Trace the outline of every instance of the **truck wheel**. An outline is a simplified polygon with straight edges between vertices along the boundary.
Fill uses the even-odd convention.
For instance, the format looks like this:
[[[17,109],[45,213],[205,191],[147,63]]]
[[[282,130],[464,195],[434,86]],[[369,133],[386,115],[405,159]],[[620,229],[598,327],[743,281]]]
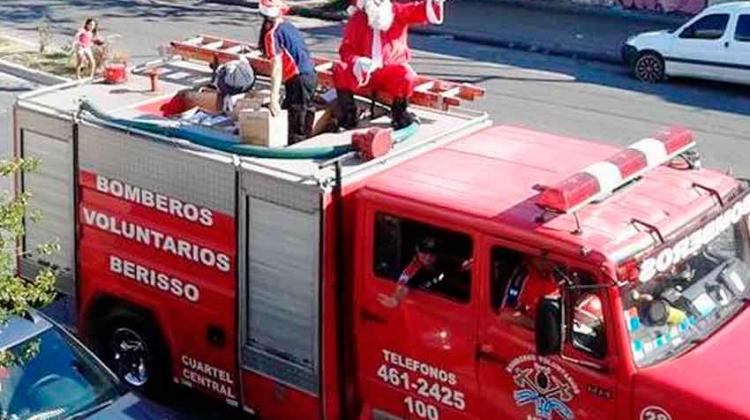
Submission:
[[[122,381],[132,388],[152,395],[163,394],[169,384],[170,363],[168,350],[160,336],[157,329],[150,320],[136,314],[124,313],[110,315],[104,322],[99,347],[106,362]]]
[[[644,52],[637,57],[633,64],[633,75],[639,80],[648,83],[655,83],[663,80],[665,76],[665,68],[664,61],[660,55],[654,52]]]

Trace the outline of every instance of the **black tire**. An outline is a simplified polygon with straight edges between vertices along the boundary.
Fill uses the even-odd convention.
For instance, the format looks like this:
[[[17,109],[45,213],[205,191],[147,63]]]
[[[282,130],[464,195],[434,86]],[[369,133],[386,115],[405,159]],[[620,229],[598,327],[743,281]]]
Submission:
[[[652,52],[645,52],[638,55],[636,59],[634,60],[632,69],[634,77],[643,82],[650,83],[656,83],[665,79],[665,64],[663,58],[658,53]]]
[[[127,311],[117,311],[106,317],[101,324],[101,328],[98,333],[97,347],[104,361],[122,381],[126,385],[130,388],[152,396],[163,396],[170,387],[170,360],[168,348],[165,344],[158,329],[152,320],[135,312]]]

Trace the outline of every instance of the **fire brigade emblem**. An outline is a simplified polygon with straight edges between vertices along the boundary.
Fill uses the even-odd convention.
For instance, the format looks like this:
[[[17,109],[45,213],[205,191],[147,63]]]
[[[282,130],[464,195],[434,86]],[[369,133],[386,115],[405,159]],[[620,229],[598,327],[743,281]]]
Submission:
[[[519,407],[533,405],[536,418],[547,420],[552,420],[556,413],[561,419],[570,420],[575,419],[575,414],[568,404],[580,391],[571,376],[558,364],[545,358],[534,355],[524,355],[513,360],[505,370],[512,375],[514,383],[517,388],[513,394],[514,400]]]

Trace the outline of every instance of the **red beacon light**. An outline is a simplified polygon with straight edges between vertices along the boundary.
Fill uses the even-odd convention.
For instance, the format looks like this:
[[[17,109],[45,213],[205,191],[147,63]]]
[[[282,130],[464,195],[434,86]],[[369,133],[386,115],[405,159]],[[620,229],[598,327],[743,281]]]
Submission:
[[[680,128],[669,128],[662,131],[653,138],[645,138],[635,143],[605,160],[593,164],[553,186],[544,189],[536,200],[536,204],[544,209],[560,213],[572,213],[593,201],[601,199],[610,194],[616,189],[653,168],[669,162],[677,156],[685,152],[696,145],[692,133],[688,130]]]

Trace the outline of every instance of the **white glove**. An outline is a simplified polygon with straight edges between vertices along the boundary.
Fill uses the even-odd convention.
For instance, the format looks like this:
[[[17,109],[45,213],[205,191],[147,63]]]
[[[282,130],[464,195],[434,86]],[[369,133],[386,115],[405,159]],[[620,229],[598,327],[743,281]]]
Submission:
[[[360,86],[366,85],[369,81],[371,73],[376,70],[376,67],[371,59],[367,57],[358,57],[354,63],[353,69],[353,73],[358,82]]]
[[[444,4],[446,0],[426,0],[426,9],[427,19],[430,24],[437,25],[442,25],[444,20]],[[441,12],[436,13],[432,5],[437,5]]]

